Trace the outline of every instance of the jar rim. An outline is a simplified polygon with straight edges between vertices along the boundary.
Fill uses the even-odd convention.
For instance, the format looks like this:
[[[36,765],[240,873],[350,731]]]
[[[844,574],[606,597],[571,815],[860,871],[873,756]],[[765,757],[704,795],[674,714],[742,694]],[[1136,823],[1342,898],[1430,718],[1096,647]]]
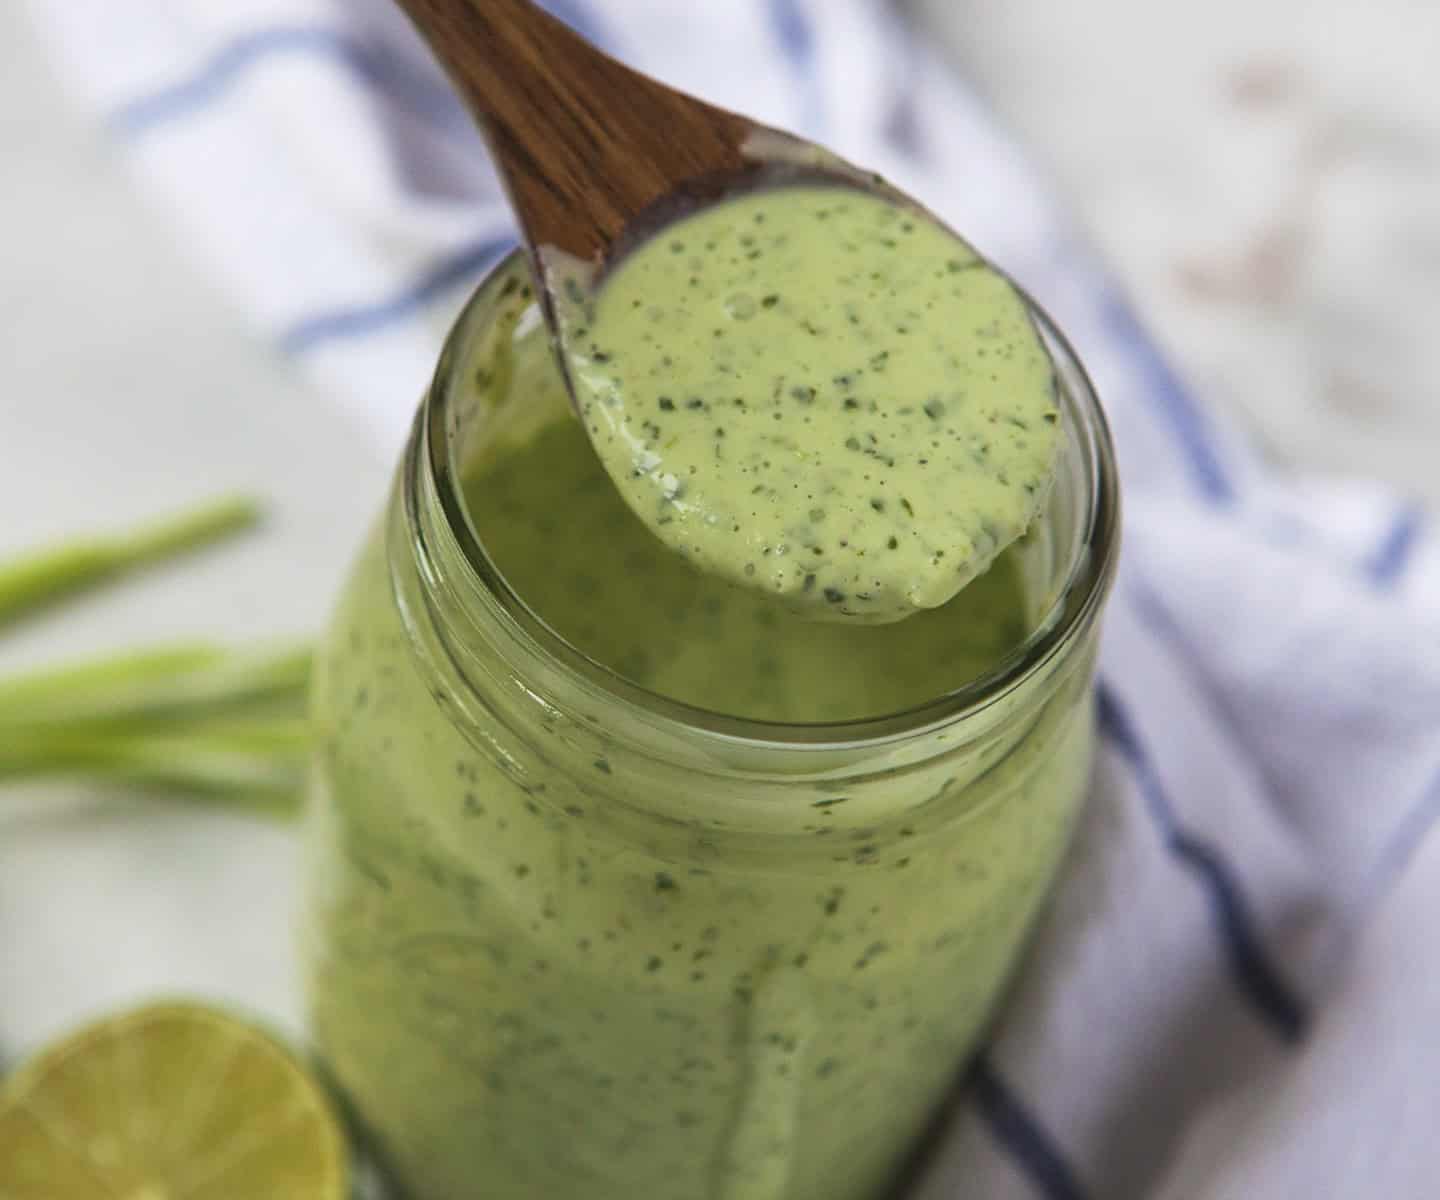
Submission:
[[[600,687],[610,699],[630,707],[640,715],[669,721],[690,731],[758,746],[798,746],[844,749],[894,740],[955,723],[979,713],[1045,669],[1047,663],[1094,625],[1113,577],[1117,561],[1120,503],[1116,463],[1108,423],[1091,381],[1068,339],[1030,294],[1011,281],[1027,305],[1056,366],[1060,402],[1074,407],[1089,488],[1079,534],[1071,543],[1065,577],[1049,610],[1037,617],[1028,636],[986,672],[945,693],[897,711],[829,722],[785,722],[737,716],[695,705],[644,687],[574,646],[529,606],[489,555],[469,515],[454,450],[452,414],[470,335],[508,291],[506,284],[520,270],[529,271],[517,249],[493,265],[452,325],[418,418],[419,453],[470,580],[495,601],[505,621],[551,663],[578,682]]]

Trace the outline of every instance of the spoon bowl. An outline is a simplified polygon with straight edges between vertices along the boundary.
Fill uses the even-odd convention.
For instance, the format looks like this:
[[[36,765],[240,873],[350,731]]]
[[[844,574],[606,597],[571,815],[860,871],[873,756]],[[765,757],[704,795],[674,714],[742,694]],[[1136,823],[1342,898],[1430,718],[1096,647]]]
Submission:
[[[815,620],[886,624],[947,602],[1023,532],[1043,507],[1059,443],[1053,366],[1017,290],[923,205],[822,147],[681,93],[614,61],[528,0],[397,0],[428,41],[480,125],[515,211],[571,407],[627,504],[658,538],[702,571],[775,595]],[[743,208],[754,226],[731,228]]]

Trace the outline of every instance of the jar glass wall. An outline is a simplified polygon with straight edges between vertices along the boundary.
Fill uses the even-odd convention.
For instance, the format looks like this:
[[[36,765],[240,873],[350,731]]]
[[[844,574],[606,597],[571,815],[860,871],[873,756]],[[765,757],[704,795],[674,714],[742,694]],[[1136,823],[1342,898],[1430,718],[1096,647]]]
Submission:
[[[1092,742],[1089,696],[1097,619],[1113,568],[1118,503],[1107,431],[1082,370],[1041,313],[1036,317],[1056,359],[1067,447],[1046,515],[1011,557],[1020,610],[1014,636],[975,659],[978,669],[893,711],[847,711],[848,694],[833,697],[840,720],[780,720],[742,689],[724,712],[675,685],[642,687],[615,661],[594,656],[607,630],[563,637],[496,553],[504,540],[589,517],[573,507],[511,515],[498,482],[555,419],[530,385],[543,354],[523,261],[512,256],[481,287],[453,331],[385,512],[348,582],[320,656],[316,700],[319,741],[308,821],[304,950],[315,1041],[365,1130],[414,1200],[486,1196],[566,1200],[864,1200],[885,1186],[985,1026],[1062,858],[1083,795]]]

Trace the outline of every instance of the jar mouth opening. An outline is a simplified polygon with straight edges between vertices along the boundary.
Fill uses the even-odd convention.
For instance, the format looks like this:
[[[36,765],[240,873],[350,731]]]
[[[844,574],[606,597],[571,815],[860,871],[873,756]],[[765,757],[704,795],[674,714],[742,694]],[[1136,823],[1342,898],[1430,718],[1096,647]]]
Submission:
[[[1114,455],[1108,424],[1090,380],[1067,339],[1040,306],[1017,284],[1055,365],[1058,397],[1070,444],[1061,454],[1076,454],[1085,484],[1076,532],[1064,550],[1063,579],[1048,610],[1037,615],[1027,636],[991,668],[949,691],[897,711],[827,722],[787,722],[751,718],[708,709],[647,688],[578,649],[530,607],[490,556],[470,516],[462,485],[462,464],[458,459],[461,368],[471,335],[493,316],[500,301],[514,291],[516,277],[529,279],[519,250],[500,261],[476,290],[450,332],[417,426],[421,454],[447,525],[475,584],[500,608],[504,621],[551,664],[639,714],[726,739],[761,745],[800,745],[837,748],[891,740],[973,716],[1044,668],[1056,654],[1094,625],[1114,574],[1118,548],[1119,496]]]

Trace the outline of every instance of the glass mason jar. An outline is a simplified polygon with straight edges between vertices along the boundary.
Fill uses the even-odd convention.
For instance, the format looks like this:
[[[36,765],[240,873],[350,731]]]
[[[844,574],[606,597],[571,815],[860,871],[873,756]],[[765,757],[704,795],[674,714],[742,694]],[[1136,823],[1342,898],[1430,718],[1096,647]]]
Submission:
[[[529,285],[523,262],[514,256],[494,270],[458,320],[418,419],[387,509],[352,575],[319,658],[316,709],[320,741],[307,824],[306,972],[315,1043],[367,1135],[413,1200],[863,1200],[885,1188],[985,1027],[1060,863],[1084,792],[1093,737],[1089,699],[1098,617],[1115,562],[1118,503],[1108,432],[1084,373],[1042,313],[1035,314],[1057,364],[1066,448],[1048,510],[1019,551],[1029,633],[991,670],[902,713],[821,725],[776,724],[701,711],[645,690],[587,658],[536,617],[486,554],[460,488],[460,469],[489,436]],[[489,401],[468,384],[479,374],[493,382]]]

